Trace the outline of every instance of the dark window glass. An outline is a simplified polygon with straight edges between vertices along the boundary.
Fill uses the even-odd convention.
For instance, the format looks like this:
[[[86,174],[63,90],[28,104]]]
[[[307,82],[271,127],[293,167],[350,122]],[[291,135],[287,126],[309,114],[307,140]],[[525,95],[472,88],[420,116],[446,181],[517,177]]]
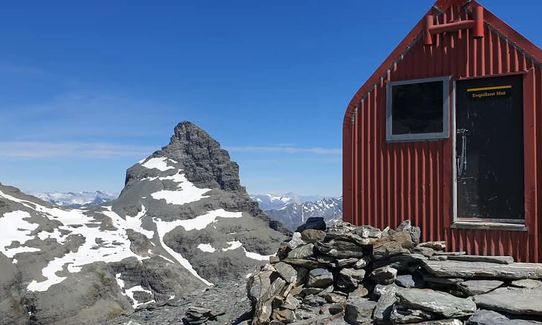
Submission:
[[[433,82],[427,82],[411,84],[397,85],[392,85],[392,135],[410,134],[439,133],[443,132],[443,81],[435,81]]]

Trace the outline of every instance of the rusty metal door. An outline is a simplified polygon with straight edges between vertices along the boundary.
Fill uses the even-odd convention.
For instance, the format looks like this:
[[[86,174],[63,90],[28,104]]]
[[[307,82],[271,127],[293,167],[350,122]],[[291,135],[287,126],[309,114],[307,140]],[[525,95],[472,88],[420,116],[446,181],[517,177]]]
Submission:
[[[521,222],[524,218],[524,173],[523,106],[522,76],[511,76],[509,77],[488,78],[458,81],[456,91],[456,164],[457,186],[457,217],[464,219],[477,219],[504,222]]]

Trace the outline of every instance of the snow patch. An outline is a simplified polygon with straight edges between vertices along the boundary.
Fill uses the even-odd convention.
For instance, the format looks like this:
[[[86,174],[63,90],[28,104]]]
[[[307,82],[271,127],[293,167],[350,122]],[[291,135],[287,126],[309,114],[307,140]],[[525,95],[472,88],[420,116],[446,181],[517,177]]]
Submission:
[[[159,239],[162,246],[167,252],[193,275],[204,283],[209,286],[213,285],[212,283],[206,280],[200,276],[192,266],[188,260],[184,258],[181,254],[175,251],[170,247],[166,245],[163,239],[165,235],[178,226],[179,226],[181,221],[177,220],[178,221],[169,222],[163,221],[156,218],[155,217],[154,221],[156,225]]]
[[[242,218],[242,212],[229,212],[222,209],[218,209],[216,210],[210,211],[205,214],[192,219],[175,221],[178,226],[182,226],[186,231],[195,230],[201,230],[205,228],[209,225],[215,222],[217,218]]]
[[[242,247],[242,243],[238,241],[231,241],[226,243],[230,246],[229,247],[223,248],[222,251],[234,250],[238,248]]]
[[[201,189],[197,187],[193,184],[179,171],[178,173],[172,176],[159,177],[160,180],[170,180],[178,183],[178,190],[162,190],[151,194],[152,198],[159,200],[165,200],[167,204],[182,205],[188,203],[195,202],[207,197],[203,195],[212,189]]]
[[[33,252],[40,251],[39,249],[31,247],[21,246],[14,248],[6,248],[12,245],[13,242],[17,242],[21,245],[23,245],[29,240],[33,239],[35,237],[31,235],[32,231],[39,227],[39,225],[31,223],[24,219],[32,218],[28,212],[22,211],[12,211],[4,214],[2,218],[0,218],[0,229],[2,229],[2,236],[0,236],[0,252],[7,256],[9,258],[13,258],[16,254],[26,252]]]
[[[134,293],[137,291],[145,292],[150,294],[153,295],[153,292],[149,290],[145,289],[140,285],[127,289],[125,289],[125,295],[131,299],[133,303],[132,304],[133,308],[135,309],[140,306],[143,305],[155,302],[155,300],[154,299],[146,302],[139,303],[134,297]]]
[[[166,171],[170,169],[174,169],[174,167],[170,166],[168,166],[167,162],[168,158],[164,157],[159,157],[157,158],[152,158],[141,164],[141,166],[146,168],[149,169],[157,169],[161,171]]]
[[[216,249],[209,244],[200,244],[196,247],[199,249],[204,252],[207,252],[212,253],[216,251]]]

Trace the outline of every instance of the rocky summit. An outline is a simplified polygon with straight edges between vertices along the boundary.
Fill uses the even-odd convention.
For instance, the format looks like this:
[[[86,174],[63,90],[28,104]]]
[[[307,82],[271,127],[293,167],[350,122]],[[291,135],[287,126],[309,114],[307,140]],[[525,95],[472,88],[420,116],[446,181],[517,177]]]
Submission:
[[[542,324],[542,264],[515,263],[512,257],[504,256],[491,257],[467,255],[463,252],[446,252],[446,244],[442,242],[420,242],[420,229],[405,221],[396,229],[387,228],[382,230],[369,226],[356,226],[341,222],[325,230],[312,229],[308,226],[300,228],[289,241],[283,242],[271,262],[249,278],[247,285],[247,294],[252,303],[252,319],[244,324],[358,324],[420,324],[431,325],[474,324],[481,325],[504,324]]]
[[[77,209],[62,208],[25,194],[12,187],[0,185],[0,324],[98,324],[125,314],[121,323],[128,323],[132,314],[142,323],[160,324],[181,321],[177,317],[165,320],[148,311],[179,305],[189,311],[186,320],[203,319],[227,324],[244,312],[249,302],[231,302],[236,290],[241,290],[247,276],[269,260],[285,237],[279,224],[269,220],[249,197],[240,182],[238,165],[231,160],[227,152],[203,130],[188,121],[176,126],[169,144],[127,169],[125,188],[116,200],[101,206]],[[212,301],[214,310],[209,312],[203,308]]]

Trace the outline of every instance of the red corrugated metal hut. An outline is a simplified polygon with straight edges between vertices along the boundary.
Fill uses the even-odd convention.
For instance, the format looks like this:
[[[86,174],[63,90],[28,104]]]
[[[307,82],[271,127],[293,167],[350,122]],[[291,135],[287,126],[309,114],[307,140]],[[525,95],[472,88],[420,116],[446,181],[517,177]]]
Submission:
[[[470,254],[495,255],[513,255],[518,261],[542,262],[542,220],[540,203],[542,198],[542,78],[541,73],[542,51],[529,41],[475,1],[441,0],[435,4],[355,95],[346,111],[343,128],[343,176],[344,220],[357,224],[367,224],[379,227],[396,226],[406,218],[422,228],[422,240],[445,240],[450,250],[463,250]]]

